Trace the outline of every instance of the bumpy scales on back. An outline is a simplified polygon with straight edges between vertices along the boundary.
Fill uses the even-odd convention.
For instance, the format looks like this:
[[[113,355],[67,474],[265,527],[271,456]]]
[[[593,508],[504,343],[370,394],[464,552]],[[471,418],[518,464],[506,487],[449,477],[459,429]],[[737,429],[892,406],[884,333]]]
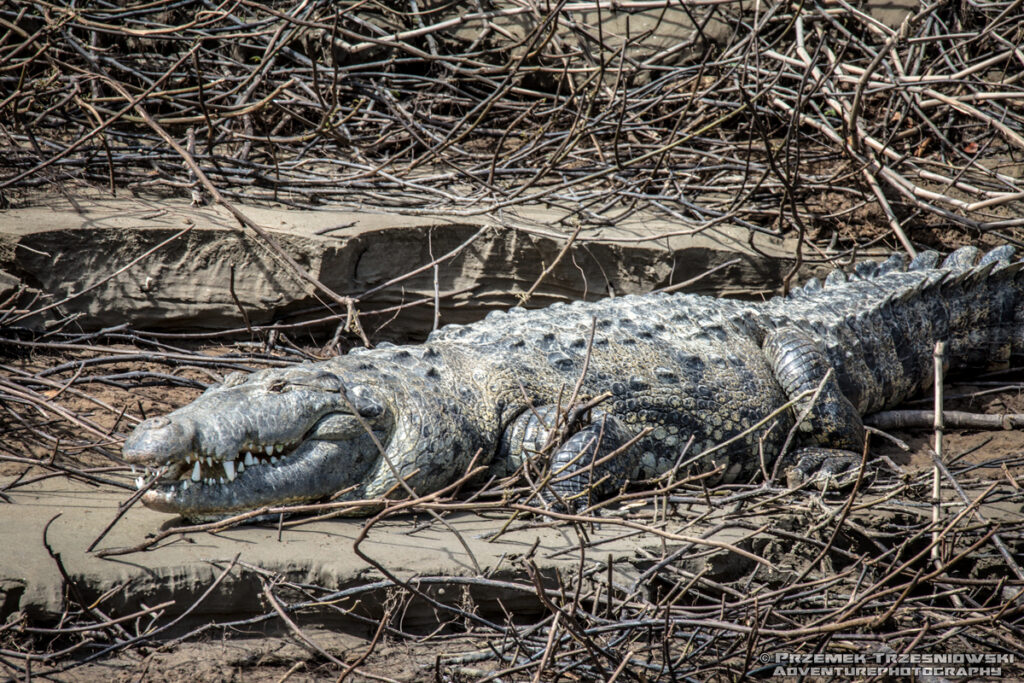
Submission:
[[[898,254],[883,263],[861,263],[851,275],[836,271],[822,284],[815,279],[793,295],[758,304],[680,294],[631,296],[530,311],[513,309],[468,326],[449,326],[433,333],[425,344],[354,351],[327,361],[230,376],[182,409],[142,422],[124,444],[127,461],[163,469],[162,479],[142,499],[150,507],[196,519],[266,506],[317,500],[345,491],[341,499],[396,498],[436,491],[462,475],[475,455],[497,475],[511,472],[545,445],[560,409],[581,377],[579,402],[609,393],[552,455],[553,496],[583,501],[608,495],[630,482],[656,477],[683,462],[688,473],[720,468],[719,481],[754,479],[776,458],[798,416],[808,412],[797,432],[795,461],[829,465],[831,455],[859,454],[863,444],[862,415],[897,405],[930,384],[932,345],[945,339],[951,366],[997,368],[1024,354],[1024,271],[1008,246],[983,254],[971,247],[956,251],[939,266],[937,254],[926,252],[907,265]]]

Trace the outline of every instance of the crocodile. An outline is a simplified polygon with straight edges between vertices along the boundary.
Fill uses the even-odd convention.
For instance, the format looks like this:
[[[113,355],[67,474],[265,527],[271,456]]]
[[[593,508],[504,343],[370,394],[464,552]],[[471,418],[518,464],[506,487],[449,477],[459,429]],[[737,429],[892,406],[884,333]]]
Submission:
[[[790,469],[833,473],[859,460],[864,444],[863,416],[898,404],[931,385],[934,342],[946,342],[948,364],[961,368],[1005,367],[1024,353],[1024,265],[1007,245],[985,253],[973,247],[958,249],[943,260],[934,252],[862,262],[763,303],[676,293],[654,293],[496,312],[473,324],[442,326],[420,344],[357,349],[328,360],[230,375],[183,408],[141,422],[123,444],[126,461],[158,469],[141,500],[150,508],[198,520],[264,507],[319,500],[383,500],[420,496],[444,489],[474,465],[488,467],[491,475],[506,476],[542,454],[548,464],[548,489],[555,502],[583,504],[668,473],[707,475],[715,482],[749,481],[769,473],[784,449]],[[584,407],[568,420],[570,404]]]

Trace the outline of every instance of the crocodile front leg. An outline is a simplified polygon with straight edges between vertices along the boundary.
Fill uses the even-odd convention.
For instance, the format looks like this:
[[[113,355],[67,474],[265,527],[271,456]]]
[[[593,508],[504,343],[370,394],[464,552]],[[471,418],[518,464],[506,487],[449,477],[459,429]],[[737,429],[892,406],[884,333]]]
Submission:
[[[581,509],[597,499],[611,494],[630,476],[633,459],[630,452],[616,453],[633,439],[632,434],[618,418],[600,409],[591,409],[589,423],[575,427],[573,432],[550,456],[550,475],[546,489],[541,495],[548,502],[563,503],[571,509]],[[550,450],[551,442],[557,435],[559,412],[554,406],[543,406],[525,411],[505,430],[496,462],[506,471],[498,472],[492,467],[492,473],[510,473],[531,458]]]
[[[786,328],[769,333],[763,345],[763,350],[777,380],[790,400],[794,400],[793,413],[796,419],[806,415],[797,426],[802,447],[785,457],[783,464],[788,486],[795,487],[810,479],[818,480],[820,485],[843,484],[860,462],[864,443],[864,428],[860,414],[843,392],[823,351],[810,336],[798,329]]]

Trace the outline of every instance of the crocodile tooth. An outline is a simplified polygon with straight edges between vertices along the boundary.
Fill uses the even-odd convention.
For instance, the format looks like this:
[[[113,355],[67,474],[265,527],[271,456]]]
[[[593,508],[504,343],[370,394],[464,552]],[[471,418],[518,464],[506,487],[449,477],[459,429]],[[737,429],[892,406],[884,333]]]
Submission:
[[[144,478],[140,476],[135,478],[135,484],[137,489],[142,489],[144,485]]]
[[[238,464],[237,468],[237,472],[240,474],[244,471],[245,467],[245,466],[244,462],[242,462]]]
[[[133,463],[131,466],[131,472],[132,474],[136,474],[136,467]]]
[[[274,456],[273,455],[270,459],[270,463],[273,465],[276,465],[278,461],[278,459]]]
[[[244,458],[244,466],[253,466],[253,457],[251,452],[247,451]]]
[[[186,464],[191,464],[192,460],[192,454],[190,453],[189,452],[186,456]]]
[[[218,482],[222,487],[225,483],[225,481],[224,477],[220,477],[218,478]]]
[[[273,453],[273,446],[268,444],[265,448],[265,451],[267,455],[272,455]]]
[[[180,490],[183,491],[187,490],[189,485],[189,481],[184,479],[181,483]]]
[[[210,467],[212,467],[213,463],[212,457],[211,456],[207,456],[206,459],[207,465]]]
[[[223,465],[228,481],[234,481],[236,476],[235,469],[235,461],[224,461]]]
[[[191,476],[192,481],[197,482],[201,481],[201,475],[200,462],[197,460],[194,465]]]
[[[281,453],[283,450],[283,445],[279,443],[275,445],[275,449],[277,453]]]

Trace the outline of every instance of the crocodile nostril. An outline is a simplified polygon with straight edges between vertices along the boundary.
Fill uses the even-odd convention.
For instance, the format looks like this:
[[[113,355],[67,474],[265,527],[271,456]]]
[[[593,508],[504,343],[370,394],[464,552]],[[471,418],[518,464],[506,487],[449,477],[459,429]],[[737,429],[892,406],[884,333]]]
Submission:
[[[147,420],[139,426],[154,429],[162,429],[171,425],[171,420],[165,416],[158,416]]]

